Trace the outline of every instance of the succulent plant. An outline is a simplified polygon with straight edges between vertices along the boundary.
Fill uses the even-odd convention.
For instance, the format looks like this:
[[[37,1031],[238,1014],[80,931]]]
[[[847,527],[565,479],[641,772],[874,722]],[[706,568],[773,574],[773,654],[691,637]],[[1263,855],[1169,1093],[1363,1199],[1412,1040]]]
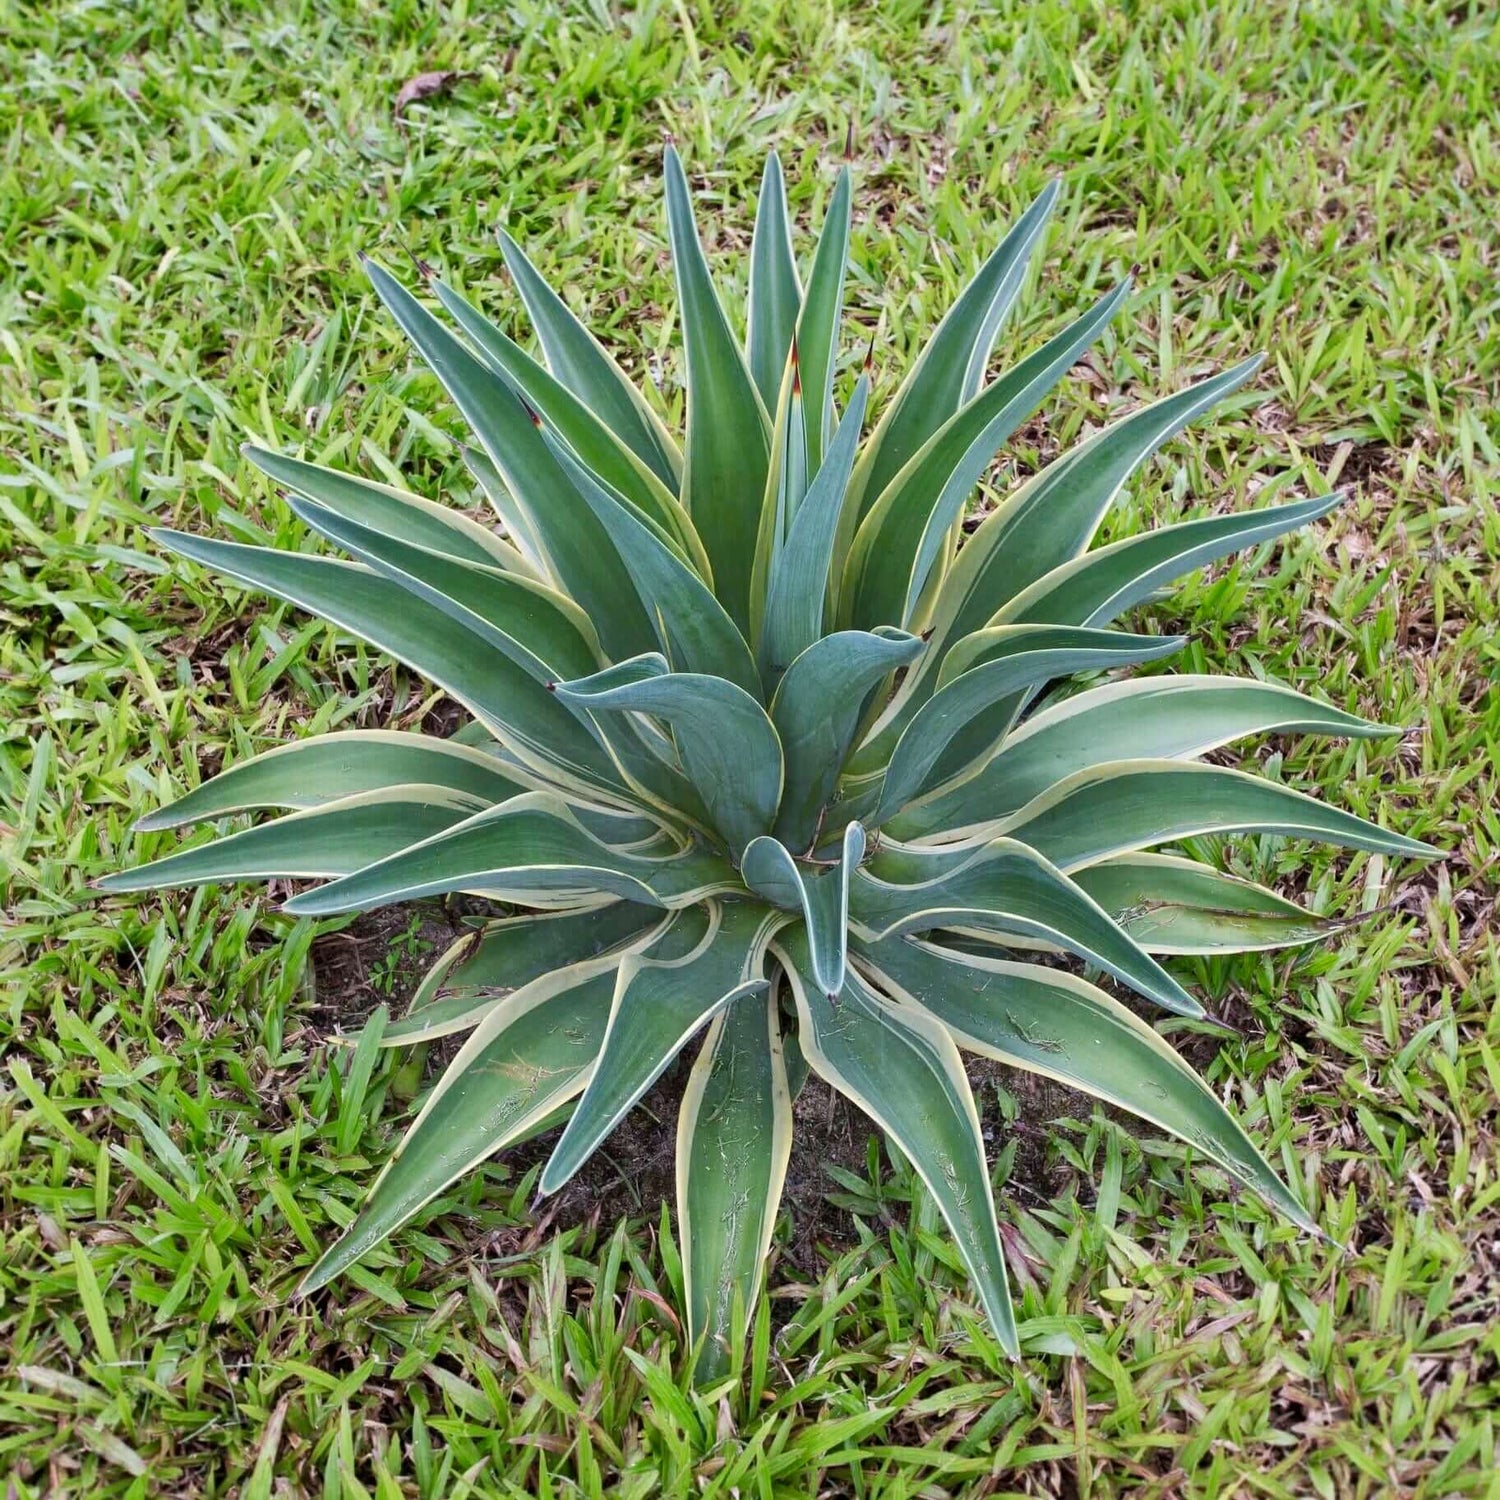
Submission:
[[[1090,545],[1131,474],[1158,446],[1250,377],[1254,360],[1117,418],[966,522],[966,507],[999,451],[1125,303],[1124,283],[1017,365],[987,380],[993,345],[1043,237],[1056,185],[1023,213],[939,326],[866,437],[869,367],[847,388],[838,335],[851,226],[848,170],[834,188],[804,283],[793,255],[781,168],[768,161],[756,216],[743,343],[711,284],[678,158],[667,149],[665,195],[686,359],[685,443],[507,237],[503,254],[541,347],[538,359],[429,273],[445,322],[384,269],[368,266],[376,290],[474,431],[469,467],[496,515],[490,523],[402,490],[251,446],[245,453],[348,561],[158,531],[166,548],[323,617],[427,677],[473,716],[452,738],[383,731],[320,734],[234,765],[140,825],[155,830],[276,808],[285,814],[107,879],[111,891],[266,878],[325,880],[288,900],[286,910],[321,917],[461,891],[504,904],[505,913],[440,958],[386,1046],[466,1035],[351,1224],[304,1281],[317,1288],[376,1246],[454,1181],[508,1144],[562,1125],[539,1187],[558,1190],[685,1047],[696,1049],[679,1113],[677,1195],[687,1319],[698,1379],[720,1376],[758,1296],[788,1160],[793,1095],[810,1067],[889,1133],[935,1198],[999,1343],[1019,1349],[989,1171],[961,1049],[1065,1081],[1180,1137],[1307,1230],[1315,1224],[1211,1089],[1136,1012],[1077,971],[1106,975],[1176,1017],[1205,1013],[1159,957],[1308,944],[1330,926],[1274,892],[1162,847],[1206,834],[1268,831],[1405,856],[1426,848],[1275,782],[1201,759],[1225,743],[1265,730],[1373,737],[1390,731],[1282,686],[1210,675],[1107,675],[1172,655],[1184,641],[1115,625],[1183,573],[1316,520],[1338,503],[1333,495],[1196,519]]]

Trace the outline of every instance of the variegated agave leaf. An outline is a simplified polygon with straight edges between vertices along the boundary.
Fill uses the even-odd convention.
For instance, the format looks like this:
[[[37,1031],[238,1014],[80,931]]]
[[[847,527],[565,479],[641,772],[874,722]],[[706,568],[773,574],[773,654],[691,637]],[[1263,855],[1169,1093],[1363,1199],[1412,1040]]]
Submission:
[[[700,1381],[724,1375],[760,1292],[788,1159],[792,1094],[809,1067],[865,1110],[902,1147],[945,1215],[981,1307],[1006,1350],[1020,1348],[977,1111],[960,1060],[963,1048],[1061,1079],[1184,1139],[1306,1229],[1317,1222],[1216,1097],[1146,1021],[1049,957],[1071,954],[1172,1013],[1203,1014],[1163,957],[1309,944],[1336,924],[1168,847],[1201,835],[1270,832],[1415,858],[1427,847],[1271,781],[1200,759],[1240,737],[1272,731],[1374,737],[1391,731],[1273,683],[1148,669],[1182,641],[1128,629],[1129,609],[1190,570],[1318,519],[1336,496],[1190,519],[1094,548],[1094,534],[1134,472],[1159,446],[1253,375],[1254,360],[1118,418],[1016,489],[960,545],[964,507],[1007,440],[1128,300],[1124,282],[1043,347],[992,373],[991,351],[1044,237],[1055,186],[1022,213],[884,404],[840,373],[838,325],[850,244],[850,177],[839,177],[815,252],[798,267],[780,163],[769,161],[754,225],[746,330],[727,315],[700,244],[682,163],[666,150],[667,228],[677,272],[688,409],[680,439],[508,237],[502,247],[539,350],[534,355],[455,289],[433,282],[433,305],[373,264],[373,286],[474,432],[469,465],[496,513],[487,525],[449,505],[255,446],[245,454],[347,561],[157,531],[162,546],[324,618],[426,677],[471,715],[452,740],[387,730],[320,735],[241,762],[141,822],[143,833],[246,814],[273,815],[104,880],[120,892],[253,878],[320,880],[286,905],[315,917],[456,891],[504,902],[504,914],[439,961],[384,1045],[464,1037],[354,1221],[304,1278],[319,1288],[401,1227],[466,1171],[509,1144],[563,1123],[540,1189],[559,1189],[680,1051],[694,1054],[679,1118],[677,1192],[691,1354]]]

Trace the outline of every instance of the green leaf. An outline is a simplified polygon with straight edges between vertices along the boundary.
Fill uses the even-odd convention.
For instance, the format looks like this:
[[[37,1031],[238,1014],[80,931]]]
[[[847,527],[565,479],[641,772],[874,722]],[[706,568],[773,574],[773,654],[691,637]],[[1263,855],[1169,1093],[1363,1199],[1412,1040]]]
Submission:
[[[611,848],[589,833],[558,799],[535,792],[479,814],[452,829],[322,887],[293,897],[283,909],[296,914],[323,915],[352,910],[366,910],[423,896],[466,890],[543,909],[580,905],[606,895],[675,910],[719,891],[739,888],[731,868],[714,855],[690,851],[648,858]]]
[[[619,956],[612,956],[557,970],[513,993],[486,1015],[449,1066],[381,1174],[354,1223],[318,1261],[297,1289],[301,1296],[320,1288],[375,1248],[453,1182],[523,1135],[583,1089],[606,1028]]]
[[[810,973],[825,995],[834,998],[840,993],[845,980],[850,881],[865,853],[865,833],[859,822],[852,822],[844,828],[839,858],[834,867],[807,876],[783,844],[770,837],[757,838],[745,848],[740,875],[749,889],[782,908],[802,913],[809,946]]]
[[[550,571],[570,598],[588,601],[589,613],[607,653],[616,658],[648,649],[655,640],[626,570],[596,517],[564,476],[521,401],[502,378],[467,349],[437,318],[381,267],[367,260],[365,266],[377,293],[414,344],[468,422],[543,551]]]
[[[1315,1222],[1270,1168],[1247,1135],[1201,1079],[1150,1027],[1098,988],[1074,976],[1033,965],[951,954],[924,943],[903,939],[874,946],[860,954],[876,971],[876,983],[894,997],[928,1012],[950,1030],[959,1047],[1058,1080],[1149,1121],[1193,1145],[1303,1228],[1318,1233]]]
[[[702,674],[666,672],[660,657],[646,655],[589,678],[556,686],[558,698],[595,710],[653,714],[669,723],[685,773],[702,798],[713,825],[735,857],[756,836],[771,830],[782,790],[782,748],[772,723],[756,700],[727,680]]]
[[[524,565],[519,571],[530,570],[530,575],[541,581],[555,583],[556,579],[541,543],[532,530],[529,520],[512,495],[499,469],[482,450],[471,445],[464,445],[462,455],[466,466],[477,482]]]
[[[644,461],[580,399],[458,293],[437,280],[431,283],[441,303],[473,342],[481,357],[490,364],[577,456],[578,461],[639,510],[664,535],[677,553],[705,571],[708,563],[700,541],[672,491]]]
[[[653,619],[658,640],[674,669],[722,677],[756,697],[762,692],[760,678],[746,641],[704,581],[563,449],[554,450],[559,463],[604,526],[633,579],[641,603]]]
[[[881,492],[865,514],[849,550],[839,593],[840,619],[859,627],[882,623],[912,624],[919,598],[955,522],[961,517],[965,502],[999,450],[1109,322],[1129,292],[1128,280],[1098,302],[1089,312],[983,390],[936,431]]]
[[[855,457],[869,393],[869,378],[861,376],[833,441],[792,520],[783,546],[766,546],[766,581],[757,580],[756,599],[764,588],[766,604],[760,621],[759,660],[767,688],[773,690],[787,666],[823,636],[834,535],[845,500],[847,482]]]
[[[839,632],[816,641],[798,656],[781,681],[771,706],[771,717],[785,754],[785,784],[774,830],[777,838],[798,852],[809,848],[816,837],[821,813],[832,796],[867,700],[879,684],[893,671],[916,660],[924,649],[921,640],[889,626],[873,632]]]
[[[160,545],[320,616],[406,664],[483,719],[502,742],[541,776],[619,799],[628,795],[615,765],[587,728],[546,690],[544,679],[507,655],[488,648],[486,641],[455,619],[427,605],[400,586],[357,564],[207,539],[159,529],[149,533]]]
[[[803,501],[808,485],[803,400],[797,346],[794,340],[780,393],[771,435],[771,460],[757,527],[756,548],[751,577],[749,608],[750,639],[759,639],[764,627],[764,609],[769,579],[785,549],[793,518]]]
[[[686,181],[676,151],[669,145],[664,156],[670,242],[677,280],[687,371],[687,437],[681,498],[708,551],[718,597],[742,632],[748,636],[750,584],[760,515],[769,464],[769,421],[715,291],[694,225]]]
[[[449,829],[485,807],[482,800],[440,785],[391,785],[322,804],[128,870],[115,872],[97,881],[97,889],[109,893],[262,878],[314,878],[342,876]]]
[[[630,448],[669,490],[677,490],[683,460],[666,428],[637,388],[584,325],[539,274],[518,244],[502,230],[499,237],[504,259],[525,304],[553,376],[604,422],[620,441]]]
[[[853,520],[860,520],[904,466],[951,417],[978,394],[998,331],[1020,292],[1029,260],[1039,243],[1060,186],[1053,181],[1024,212],[946,315],[914,364],[872,436],[853,482]]]
[[[1146,951],[1159,954],[1194,954],[1253,951],[1305,945],[1323,939],[1343,924],[1315,916],[1263,886],[1220,873],[1194,860],[1160,854],[1130,853],[1080,869],[1073,877]]]
[[[496,650],[511,658],[541,681],[597,670],[600,660],[597,639],[587,616],[566,596],[527,577],[476,564],[455,561],[388,536],[309,501],[289,496],[286,503],[303,521],[357,560],[468,628]]]
[[[776,153],[768,154],[763,174],[751,246],[748,297],[746,357],[753,380],[767,409],[776,401],[796,325],[802,297],[792,245],[782,168]]]
[[[948,1031],[923,1010],[894,1003],[875,992],[852,967],[836,1003],[809,982],[809,958],[804,935],[793,927],[779,935],[774,947],[790,974],[798,1012],[800,1044],[813,1070],[875,1120],[893,1139],[918,1172],[946,1220],[990,1322],[1003,1347],[1014,1355],[1019,1349],[978,1114],[959,1054]]]
[[[777,1001],[770,995],[765,1001],[749,999],[734,1004],[714,1018],[690,1075],[680,1109],[677,1139],[677,1198],[689,1346],[696,1351],[695,1381],[706,1384],[726,1374],[736,1306],[748,1317],[756,1305],[788,1165],[792,1134],[791,1092],[783,1054]]]
[[[1169,760],[1143,759],[1107,763],[1069,777],[998,825],[996,831],[1025,841],[1062,869],[1073,870],[1125,852],[1207,834],[1238,832],[1270,833],[1317,839],[1346,847],[1399,856],[1427,859],[1436,853],[1428,845],[1385,830],[1358,817],[1262,777],[1227,768]]]
[[[1372,738],[1397,732],[1320,703],[1281,685],[1226,677],[1182,674],[1114,682],[1068,697],[1035,713],[1011,733],[979,773],[950,790],[909,808],[887,825],[894,837],[911,841],[939,831],[955,834],[983,827],[1013,812],[1069,775],[1109,761],[1142,758],[1195,758],[1243,736],[1269,732],[1309,732]]]
[[[1072,627],[1045,627],[1006,633],[991,640],[975,665],[963,671],[924,704],[901,735],[886,769],[871,822],[877,825],[894,816],[923,793],[946,785],[987,754],[1024,702],[1026,693],[1057,677],[1162,659],[1182,648],[1183,637],[1150,637]]]
[[[270,451],[252,443],[241,447],[241,455],[279,485],[314,500],[332,512],[360,522],[384,534],[456,561],[478,564],[511,572],[530,573],[530,565],[516,549],[459,511],[384,484]]]
[[[509,993],[557,969],[654,941],[665,930],[661,911],[622,900],[608,905],[553,913],[531,913],[499,920],[458,940],[427,970],[405,1016],[387,1026],[382,1045],[391,1046],[430,1040],[472,1026]]]
[[[801,363],[802,385],[808,394],[805,430],[807,475],[816,476],[835,427],[833,392],[838,335],[849,246],[851,215],[851,185],[849,168],[842,168],[826,212],[797,323],[796,344]]]
[[[773,932],[787,920],[783,914],[754,903],[713,903],[691,914],[702,937],[689,953],[674,959],[646,958],[637,953],[627,955],[619,968],[608,1028],[587,1087],[543,1171],[538,1190],[544,1194],[555,1192],[569,1180],[685,1045],[718,1010],[768,989],[763,970],[766,948]]]
[[[415,783],[437,786],[470,797],[474,807],[497,803],[528,789],[490,753],[419,733],[376,730],[328,732],[277,747],[240,762],[136,823],[136,832],[153,832],[242,812],[271,808],[308,808],[355,794]]]
[[[871,941],[942,928],[987,930],[1058,946],[1110,972],[1148,998],[1179,1014],[1201,1017],[1203,1008],[1066,875],[1029,846],[1009,839],[995,839],[983,844],[935,850],[886,845],[857,873],[851,886],[850,910],[856,932]]]
[[[1003,606],[991,619],[991,625],[1037,621],[1103,626],[1172,581],[1219,558],[1298,529],[1335,509],[1345,497],[1337,493],[1236,515],[1208,517],[1164,527],[1095,550],[1050,571]]]

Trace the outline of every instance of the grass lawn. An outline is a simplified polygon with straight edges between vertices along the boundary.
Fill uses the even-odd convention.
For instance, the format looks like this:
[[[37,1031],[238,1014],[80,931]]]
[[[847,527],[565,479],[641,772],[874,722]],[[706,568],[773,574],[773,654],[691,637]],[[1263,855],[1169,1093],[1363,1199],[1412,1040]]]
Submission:
[[[1500,1496],[1500,1042],[1496,851],[1500,841],[1500,291],[1500,26],[1484,3],[1143,0],[1108,17],[1082,3],[698,4],[265,4],[0,3],[0,1165],[0,1493],[61,1496],[1130,1495]],[[395,926],[284,917],[278,891],[234,887],[97,901],[86,880],[174,846],[176,835],[131,836],[132,821],[224,762],[320,728],[445,723],[423,685],[324,626],[164,557],[142,535],[149,523],[291,547],[313,544],[236,450],[247,437],[472,504],[452,413],[365,286],[356,253],[422,257],[519,324],[494,234],[506,224],[605,336],[682,404],[658,176],[664,136],[683,150],[723,284],[741,298],[755,184],[767,148],[781,150],[800,226],[819,219],[849,132],[857,177],[848,362],[874,331],[878,402],[1011,216],[1054,174],[1065,188],[1040,275],[1001,351],[1028,347],[1136,263],[1130,310],[1008,455],[1023,472],[1110,413],[1263,349],[1271,356],[1250,392],[1167,448],[1110,522],[1115,536],[1203,510],[1350,486],[1351,503],[1313,531],[1198,578],[1156,610],[1195,638],[1184,668],[1270,675],[1411,731],[1402,741],[1242,746],[1259,769],[1445,849],[1425,867],[1242,840],[1221,858],[1331,914],[1369,914],[1319,950],[1178,965],[1239,1037],[1176,1034],[1339,1243],[1309,1242],[1177,1145],[1132,1132],[1075,1096],[985,1072],[980,1090],[1027,1357],[1012,1367],[989,1340],[932,1203],[859,1118],[810,1089],[764,1306],[736,1383],[704,1396],[686,1388],[669,1218],[672,1110],[638,1115],[586,1192],[531,1208],[538,1159],[521,1152],[454,1187],[393,1245],[307,1304],[288,1301],[298,1275],[350,1215],[408,1115],[421,1061],[347,1045],[455,928],[452,908],[404,912]],[[403,83],[437,70],[444,88],[395,110]]]

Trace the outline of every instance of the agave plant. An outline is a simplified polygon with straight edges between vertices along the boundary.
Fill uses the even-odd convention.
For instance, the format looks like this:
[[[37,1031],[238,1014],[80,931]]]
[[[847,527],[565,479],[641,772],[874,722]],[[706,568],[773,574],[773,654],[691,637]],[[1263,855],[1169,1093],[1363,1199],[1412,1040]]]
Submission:
[[[291,812],[106,880],[114,892],[254,878],[326,879],[286,902],[286,911],[322,917],[459,891],[504,903],[505,913],[440,958],[386,1046],[467,1034],[352,1224],[305,1279],[315,1289],[366,1254],[463,1174],[509,1144],[561,1125],[539,1188],[559,1190],[685,1046],[697,1048],[678,1114],[677,1194],[687,1318],[699,1379],[721,1375],[757,1297],[788,1159],[792,1100],[810,1066],[898,1142],[941,1209],[990,1325],[1007,1351],[1019,1345],[980,1127],[960,1048],[1065,1081],[1175,1134],[1307,1230],[1315,1223],[1210,1089],[1136,1012],[1056,958],[1113,980],[1177,1017],[1205,1015],[1159,957],[1307,944],[1330,926],[1274,892],[1160,847],[1214,832],[1275,832],[1404,856],[1426,847],[1274,782],[1200,759],[1225,743],[1264,730],[1378,736],[1382,727],[1269,682],[1203,675],[1100,676],[1172,655],[1183,639],[1113,627],[1185,572],[1321,518],[1336,495],[1206,517],[1090,546],[1130,475],[1157,447],[1253,374],[1254,360],[1119,418],[1023,482],[967,531],[964,508],[999,450],[1125,303],[1123,284],[1013,369],[986,379],[993,345],[1045,231],[1055,184],[1019,218],[940,325],[866,438],[868,367],[843,400],[838,330],[850,236],[850,177],[838,178],[804,283],[792,252],[782,170],[769,160],[756,214],[743,345],[712,286],[677,155],[666,151],[666,200],[686,359],[686,438],[680,448],[657,410],[506,237],[503,254],[541,348],[538,359],[428,272],[444,321],[383,268],[368,266],[376,290],[474,431],[467,463],[498,518],[488,523],[405,491],[252,446],[245,451],[303,520],[352,561],[157,532],[165,547],[325,618],[426,676],[473,716],[452,738],[384,731],[322,734],[245,760],[143,821],[153,831],[270,808]]]

